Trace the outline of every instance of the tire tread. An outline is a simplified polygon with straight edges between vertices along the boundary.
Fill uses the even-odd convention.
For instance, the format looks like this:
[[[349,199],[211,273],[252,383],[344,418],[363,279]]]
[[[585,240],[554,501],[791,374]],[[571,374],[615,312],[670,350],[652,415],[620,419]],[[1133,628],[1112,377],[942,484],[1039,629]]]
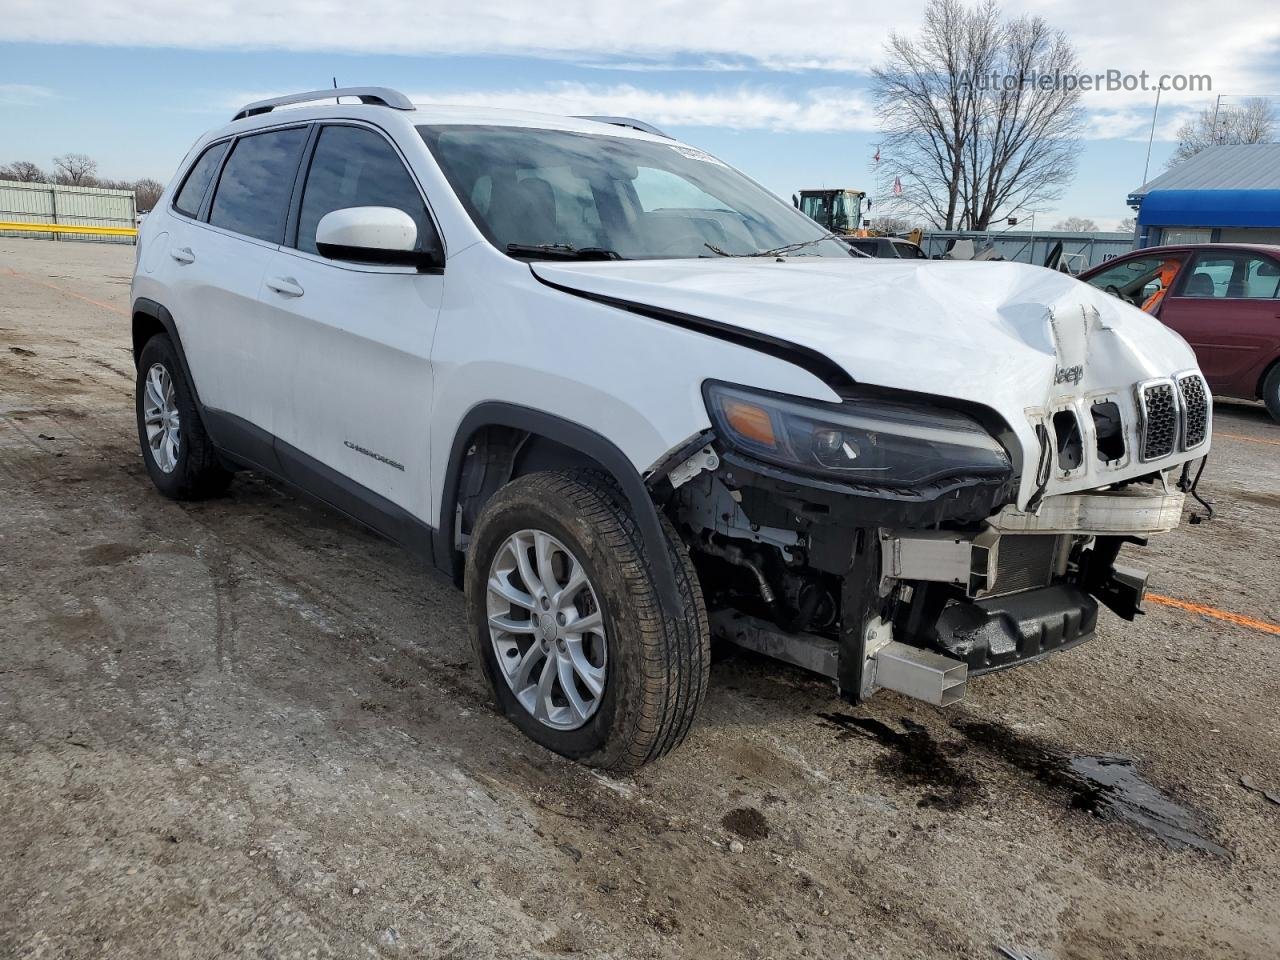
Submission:
[[[640,680],[635,711],[624,711],[619,718],[629,728],[614,730],[598,756],[582,758],[588,763],[617,770],[633,770],[670,752],[685,740],[708,689],[710,660],[709,620],[692,561],[669,521],[662,517],[667,550],[675,572],[683,616],[665,616],[652,572],[654,565],[643,534],[619,488],[607,474],[587,469],[533,473],[515,480],[497,492],[486,507],[486,514],[510,502],[534,500],[544,504],[562,504],[569,514],[582,522],[606,553],[613,558],[625,584],[629,607],[627,613],[640,636]]]

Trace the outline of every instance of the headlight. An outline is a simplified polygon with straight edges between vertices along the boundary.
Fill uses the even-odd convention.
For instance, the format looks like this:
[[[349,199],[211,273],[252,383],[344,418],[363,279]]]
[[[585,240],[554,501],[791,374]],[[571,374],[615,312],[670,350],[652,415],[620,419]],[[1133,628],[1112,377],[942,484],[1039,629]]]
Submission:
[[[953,411],[875,399],[851,400],[841,404],[828,404],[785,397],[709,381],[704,388],[708,409],[720,437],[731,446],[758,459],[831,478],[880,486],[914,486],[953,476],[1009,476],[1012,466],[1002,446],[974,419]]]

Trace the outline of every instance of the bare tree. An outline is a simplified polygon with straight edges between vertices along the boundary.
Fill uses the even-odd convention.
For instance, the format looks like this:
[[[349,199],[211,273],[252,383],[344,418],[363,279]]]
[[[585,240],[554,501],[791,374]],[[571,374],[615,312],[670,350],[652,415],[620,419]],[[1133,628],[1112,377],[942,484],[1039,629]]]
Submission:
[[[1091,219],[1073,216],[1057,222],[1051,229],[1054,231],[1067,232],[1097,232],[1099,228],[1096,222]]]
[[[97,162],[87,155],[74,153],[69,153],[53,158],[56,179],[58,183],[77,186],[90,186],[96,184],[96,178]]]
[[[1076,75],[1076,55],[1065,35],[1034,15],[1003,21],[996,0],[983,0],[971,8],[959,0],[930,0],[919,36],[910,37],[894,32],[886,45],[887,62],[873,70],[873,90],[882,133],[882,187],[899,180],[903,191],[896,203],[947,229],[984,229],[1015,210],[1057,198],[1074,174],[1077,144],[1083,127],[1079,91],[1065,83],[1044,83],[1043,79]]]
[[[151,178],[144,178],[135,182],[132,186],[135,196],[136,209],[140,211],[150,211],[157,203],[165,185]]]
[[[1120,232],[1132,234],[1136,228],[1136,219],[1131,216],[1120,220],[1117,225],[1116,232]]]
[[[914,225],[912,221],[905,217],[890,215],[880,215],[871,219],[869,228],[878,234],[885,235],[902,235],[911,231]]]
[[[1171,167],[1197,154],[1208,146],[1224,144],[1248,144],[1269,142],[1273,139],[1277,122],[1276,112],[1270,101],[1264,98],[1250,98],[1237,105],[1219,106],[1216,111],[1212,108],[1205,109],[1193,120],[1185,121],[1177,130],[1178,144],[1166,165]]]
[[[0,179],[25,182],[47,182],[47,177],[43,170],[34,163],[27,161],[17,161],[0,167]]]

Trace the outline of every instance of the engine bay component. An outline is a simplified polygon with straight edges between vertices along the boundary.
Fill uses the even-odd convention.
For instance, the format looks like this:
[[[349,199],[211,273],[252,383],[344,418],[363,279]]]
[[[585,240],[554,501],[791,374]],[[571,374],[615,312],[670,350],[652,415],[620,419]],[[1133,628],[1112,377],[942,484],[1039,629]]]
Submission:
[[[987,590],[994,580],[992,554],[997,535],[991,533],[975,536],[945,531],[922,531],[900,532],[881,530],[882,576],[888,578],[958,584],[969,596],[975,596]]]

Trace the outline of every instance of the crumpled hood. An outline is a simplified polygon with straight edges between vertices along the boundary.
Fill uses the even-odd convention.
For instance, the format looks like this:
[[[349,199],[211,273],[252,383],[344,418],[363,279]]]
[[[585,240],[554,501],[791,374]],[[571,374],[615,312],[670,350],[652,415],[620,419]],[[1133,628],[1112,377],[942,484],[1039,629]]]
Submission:
[[[1139,382],[1198,368],[1194,353],[1179,335],[1138,309],[1070,276],[1035,266],[1006,262],[907,261],[794,257],[783,260],[759,258],[530,264],[536,276],[565,288],[695,316],[781,339],[826,355],[857,382],[964,400],[995,410],[1013,430],[1023,451],[1018,503],[1025,506],[1039,487],[1036,473],[1040,444],[1036,431],[1059,409],[1071,407],[1085,432],[1086,461],[1076,469],[1055,471],[1044,492],[1051,494],[1091,489],[1190,460],[1190,454],[1174,453],[1163,464],[1141,463],[1136,456],[1140,416],[1133,387]],[[1091,402],[1103,398],[1115,400],[1122,410],[1128,452],[1122,461],[1102,464],[1092,452]]]
[[[537,276],[565,287],[689,314],[776,337],[817,351],[830,358],[858,382],[963,399],[994,407],[1006,414],[1048,404],[1057,396],[1116,387],[1196,367],[1195,357],[1182,338],[1145,313],[1064,274],[1020,263],[868,260],[795,257],[780,263],[771,258],[532,264]]]

